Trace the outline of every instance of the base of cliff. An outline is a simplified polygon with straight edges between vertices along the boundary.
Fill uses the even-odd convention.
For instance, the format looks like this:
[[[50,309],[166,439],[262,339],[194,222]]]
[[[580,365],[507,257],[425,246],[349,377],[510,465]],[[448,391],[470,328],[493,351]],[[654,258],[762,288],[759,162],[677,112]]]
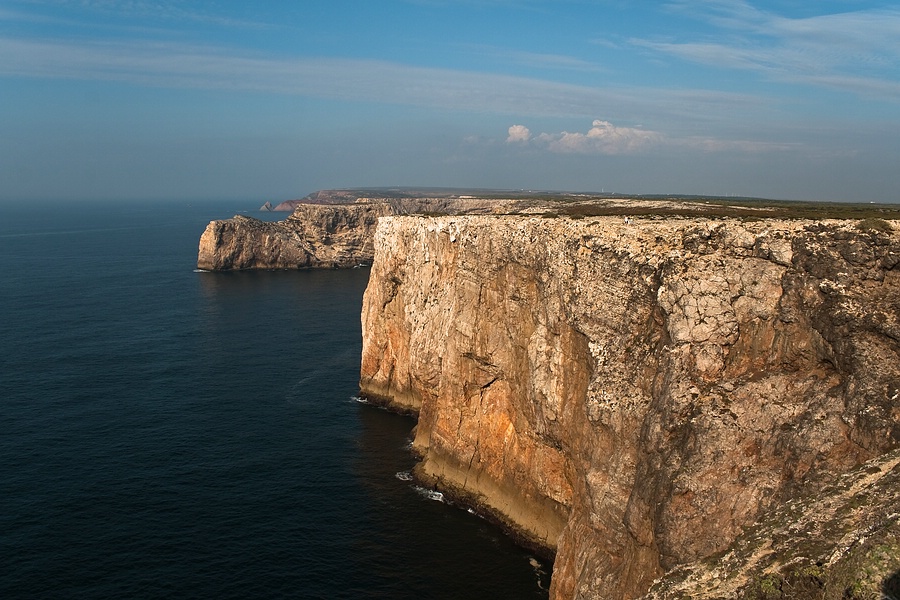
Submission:
[[[545,498],[537,499],[523,498],[520,490],[504,488],[483,474],[476,473],[451,457],[438,457],[435,453],[414,445],[409,450],[419,460],[412,472],[413,480],[422,487],[439,492],[452,504],[469,509],[480,517],[500,528],[517,543],[552,564],[556,553],[555,538],[565,524],[567,509]],[[359,394],[360,399],[367,404],[398,414],[418,418],[420,407],[417,403],[383,393],[378,393],[367,389]],[[417,425],[412,431],[412,437],[416,437]]]
[[[402,398],[398,400],[393,396],[386,393],[380,393],[367,390],[359,392],[359,398],[367,404],[388,410],[388,411],[406,416],[419,417],[420,404],[412,398]]]
[[[510,520],[509,516],[495,507],[500,504],[512,509],[509,496],[500,502],[497,497],[490,497],[461,485],[446,477],[438,476],[428,473],[424,463],[419,462],[413,469],[413,479],[418,485],[441,493],[452,504],[466,508],[486,521],[498,527],[519,545],[534,553],[538,557],[551,563],[556,557],[556,546],[537,536],[532,532]],[[526,512],[521,510],[515,512]]]

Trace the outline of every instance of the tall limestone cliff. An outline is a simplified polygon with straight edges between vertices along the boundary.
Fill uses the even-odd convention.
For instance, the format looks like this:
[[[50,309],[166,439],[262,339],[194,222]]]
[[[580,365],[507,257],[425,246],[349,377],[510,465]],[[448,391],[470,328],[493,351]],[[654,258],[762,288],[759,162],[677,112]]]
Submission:
[[[363,307],[362,392],[374,401],[419,414],[413,447],[422,457],[415,476],[477,506],[533,544],[556,552],[551,598],[638,598],[669,571],[722,554],[765,516],[797,499],[828,493],[843,474],[900,446],[900,236],[886,226],[862,228],[852,221],[639,219],[631,225],[612,217],[571,219],[515,216],[395,217],[381,218],[375,234],[375,259]],[[895,461],[878,471],[890,474],[898,468]]]
[[[444,197],[356,197],[353,190],[337,190],[310,195],[316,203],[292,202],[289,209],[294,211],[285,221],[269,222],[241,215],[229,219],[210,222],[200,238],[197,264],[200,269],[216,271],[259,269],[347,268],[371,262],[373,255],[373,241],[375,225],[379,216],[414,213],[477,214],[511,210],[522,202],[515,200]]]

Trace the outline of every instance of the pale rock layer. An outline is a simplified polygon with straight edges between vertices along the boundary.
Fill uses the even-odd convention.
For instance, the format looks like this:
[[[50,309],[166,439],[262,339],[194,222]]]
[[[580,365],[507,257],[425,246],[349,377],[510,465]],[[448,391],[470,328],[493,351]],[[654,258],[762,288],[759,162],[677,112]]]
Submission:
[[[373,400],[419,414],[414,446],[422,457],[416,476],[469,501],[535,544],[556,551],[551,598],[635,598],[648,591],[652,582],[670,569],[723,551],[762,515],[796,496],[813,493],[845,471],[900,445],[900,235],[858,228],[851,222],[641,219],[631,226],[612,216],[586,219],[486,216],[424,218],[381,217],[374,237],[375,258],[363,308],[362,392]]]

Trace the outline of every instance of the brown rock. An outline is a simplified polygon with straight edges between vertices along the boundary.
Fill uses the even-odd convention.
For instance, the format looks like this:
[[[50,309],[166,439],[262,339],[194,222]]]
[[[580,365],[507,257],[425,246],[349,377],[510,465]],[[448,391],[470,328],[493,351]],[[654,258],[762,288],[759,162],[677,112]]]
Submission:
[[[481,216],[426,218],[382,217],[375,234],[375,261],[364,301],[361,388],[365,395],[420,415],[414,445],[423,457],[416,476],[481,507],[536,544],[557,552],[551,594],[553,598],[636,598],[668,570],[724,552],[751,525],[792,498],[809,497],[857,465],[900,445],[900,260],[900,234],[859,229],[851,222],[641,219],[632,227],[615,218],[578,219]]]
[[[841,475],[835,482],[815,494],[789,500],[763,516],[758,523],[742,532],[726,551],[706,559],[678,566],[653,584],[642,600],[672,600],[684,598],[703,600],[759,599],[784,600],[859,600],[889,597],[880,593],[900,581],[900,451],[892,451],[872,459],[856,469]]]
[[[285,221],[267,222],[240,215],[228,220],[210,222],[200,239],[198,254],[198,268],[208,270],[330,268],[345,268],[371,262],[374,252],[372,242],[373,233],[378,217],[392,213],[391,208],[383,203],[362,203],[337,206],[300,204]]]

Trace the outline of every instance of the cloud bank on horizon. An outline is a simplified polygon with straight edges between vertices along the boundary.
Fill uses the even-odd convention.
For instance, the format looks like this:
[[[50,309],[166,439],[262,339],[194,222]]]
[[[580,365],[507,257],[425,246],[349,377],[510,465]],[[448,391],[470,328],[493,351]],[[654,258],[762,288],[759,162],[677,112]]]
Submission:
[[[297,197],[319,188],[364,185],[402,185],[589,190],[610,189],[635,193],[719,193],[787,198],[900,202],[900,10],[887,1],[829,1],[802,6],[794,2],[728,0],[674,1],[639,7],[605,0],[474,0],[455,2],[413,0],[251,3],[161,0],[9,0],[0,10],[0,96],[5,106],[0,121],[0,199],[119,197]]]

